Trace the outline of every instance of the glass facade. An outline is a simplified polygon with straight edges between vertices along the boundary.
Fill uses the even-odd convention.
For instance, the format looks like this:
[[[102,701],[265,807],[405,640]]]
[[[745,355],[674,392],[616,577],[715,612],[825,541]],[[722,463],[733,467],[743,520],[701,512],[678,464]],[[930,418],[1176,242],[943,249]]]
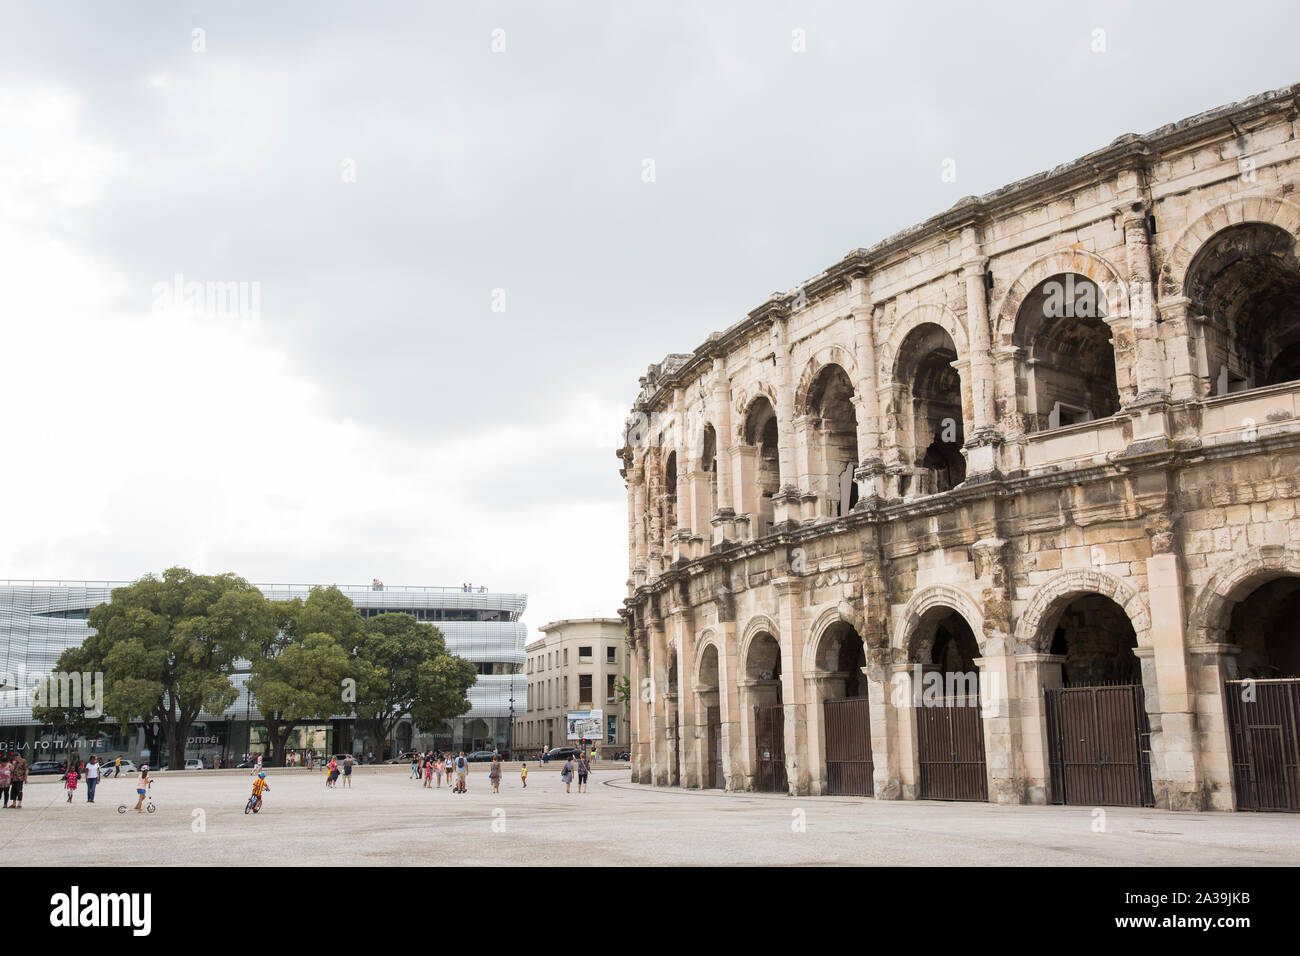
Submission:
[[[505,748],[509,742],[513,698],[515,716],[523,711],[527,680],[521,676],[527,630],[521,618],[527,604],[527,595],[464,588],[390,587],[377,584],[361,586],[336,585],[366,618],[385,612],[405,612],[439,627],[449,652],[473,661],[479,676],[467,695],[472,707],[468,713],[435,729],[412,727],[409,719],[400,723],[389,746],[401,748],[443,738],[467,749]],[[24,744],[36,751],[58,749],[58,734],[33,722],[28,692],[30,677],[50,675],[63,651],[81,644],[90,633],[88,610],[111,599],[111,590],[131,582],[0,581],[0,744]],[[257,750],[256,724],[262,716],[245,688],[248,662],[240,662],[231,680],[239,693],[234,703],[220,714],[202,713],[186,747],[188,757]],[[337,714],[319,732],[328,747],[350,748],[364,728],[353,728],[349,714]],[[88,741],[80,750],[137,753],[144,742],[142,733],[114,733],[97,742]],[[256,585],[270,601],[306,599],[312,585]]]

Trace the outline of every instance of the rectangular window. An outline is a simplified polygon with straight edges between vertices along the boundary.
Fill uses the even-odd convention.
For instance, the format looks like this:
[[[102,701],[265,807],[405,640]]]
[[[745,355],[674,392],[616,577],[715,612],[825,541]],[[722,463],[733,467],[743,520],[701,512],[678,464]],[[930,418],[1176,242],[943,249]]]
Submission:
[[[616,676],[612,674],[606,675],[606,702],[614,702],[616,694],[615,686]]]
[[[579,706],[590,706],[592,699],[592,674],[579,675]]]
[[[563,648],[563,664],[566,665],[568,664],[568,648]]]
[[[580,646],[578,652],[580,661],[585,660],[590,661],[592,654],[592,646]]]
[[[607,663],[616,663],[617,648],[613,646],[607,647]]]

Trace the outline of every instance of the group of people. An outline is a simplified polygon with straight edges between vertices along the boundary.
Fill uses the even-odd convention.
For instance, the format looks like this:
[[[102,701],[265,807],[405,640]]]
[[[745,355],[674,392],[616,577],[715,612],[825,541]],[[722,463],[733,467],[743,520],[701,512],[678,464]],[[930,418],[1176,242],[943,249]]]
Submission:
[[[411,779],[422,781],[424,788],[432,788],[436,778],[437,788],[442,788],[444,773],[452,792],[467,793],[469,762],[465,751],[444,753],[439,750],[429,750],[422,754],[412,755]],[[494,789],[499,786],[500,770],[500,758],[494,754],[493,766],[497,768]],[[453,784],[453,773],[456,777]]]
[[[3,796],[3,808],[21,808],[23,792],[28,776],[28,764],[20,754],[0,754],[0,792]]]
[[[351,783],[351,776],[355,762],[351,754],[345,756],[341,766],[336,757],[332,757],[327,765],[326,786],[330,790],[336,787],[339,779],[341,769],[344,786],[350,789]]]

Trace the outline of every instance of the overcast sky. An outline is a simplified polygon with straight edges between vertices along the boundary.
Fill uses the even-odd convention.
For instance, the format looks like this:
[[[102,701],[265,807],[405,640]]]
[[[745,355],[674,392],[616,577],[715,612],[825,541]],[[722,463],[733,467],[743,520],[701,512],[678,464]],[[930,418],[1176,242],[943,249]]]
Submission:
[[[0,577],[129,579],[176,564],[268,582],[478,585],[530,594],[529,622],[615,614],[626,590],[626,502],[614,450],[640,375],[668,352],[688,352],[779,290],[787,290],[844,256],[974,195],[1078,157],[1117,138],[1300,80],[1295,3],[898,4],[892,12],[858,3],[0,3],[0,321],[3,327]],[[178,275],[187,283],[243,283],[245,311],[167,300]],[[945,159],[955,161],[956,182],[941,179]]]

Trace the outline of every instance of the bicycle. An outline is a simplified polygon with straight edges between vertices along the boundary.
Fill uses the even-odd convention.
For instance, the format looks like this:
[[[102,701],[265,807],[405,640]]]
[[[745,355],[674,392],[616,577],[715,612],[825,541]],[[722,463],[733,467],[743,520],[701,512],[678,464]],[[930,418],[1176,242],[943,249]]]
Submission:
[[[262,801],[260,796],[250,796],[250,797],[244,809],[245,814],[259,812],[261,807]]]

